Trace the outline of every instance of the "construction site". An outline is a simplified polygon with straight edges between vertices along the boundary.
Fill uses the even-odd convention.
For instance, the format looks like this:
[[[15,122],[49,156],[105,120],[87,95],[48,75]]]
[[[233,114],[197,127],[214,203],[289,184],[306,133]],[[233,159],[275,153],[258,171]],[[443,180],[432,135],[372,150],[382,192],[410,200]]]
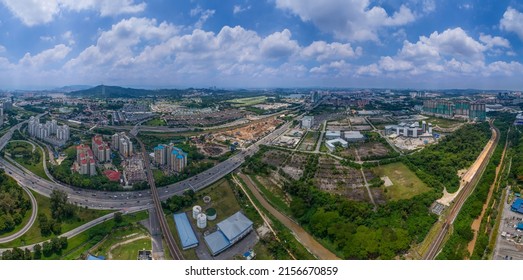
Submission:
[[[251,122],[247,125],[222,132],[215,133],[215,139],[221,142],[229,141],[232,143],[238,143],[238,147],[244,147],[248,145],[257,141],[274,130],[284,122],[276,117],[271,117],[269,118],[263,119]]]

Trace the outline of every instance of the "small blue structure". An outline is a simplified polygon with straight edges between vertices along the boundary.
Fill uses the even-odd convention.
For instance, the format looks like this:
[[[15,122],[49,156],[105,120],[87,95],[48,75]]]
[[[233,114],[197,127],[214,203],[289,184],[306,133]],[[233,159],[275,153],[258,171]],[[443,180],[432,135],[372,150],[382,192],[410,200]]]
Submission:
[[[515,229],[519,230],[523,230],[523,222],[521,222],[517,224],[517,228]]]
[[[523,199],[521,198],[517,198],[513,203],[511,206],[511,210],[518,213],[523,214]]]
[[[94,256],[90,254],[88,254],[87,259],[88,260],[105,260],[105,257],[103,256]]]
[[[187,217],[186,213],[181,213],[175,214],[173,216],[178,234],[179,235],[183,250],[189,249],[198,246],[199,242],[193,230]]]
[[[251,221],[240,212],[236,212],[236,213],[224,220],[217,224],[218,230],[204,237],[205,242],[210,250],[212,255],[215,256],[224,251],[246,236],[249,232],[253,230],[253,222]]]

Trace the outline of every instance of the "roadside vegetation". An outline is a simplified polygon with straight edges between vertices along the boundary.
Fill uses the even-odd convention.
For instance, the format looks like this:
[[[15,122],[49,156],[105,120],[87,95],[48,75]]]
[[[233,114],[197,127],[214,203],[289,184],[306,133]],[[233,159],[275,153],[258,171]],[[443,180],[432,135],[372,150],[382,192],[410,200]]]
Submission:
[[[79,207],[68,202],[66,194],[60,191],[53,191],[52,196],[48,198],[33,192],[38,204],[38,215],[34,224],[25,234],[11,242],[0,244],[0,248],[19,247],[44,241],[69,231],[87,222],[112,212],[108,210],[96,210]]]
[[[28,196],[21,187],[17,184],[15,180],[10,177],[2,170],[0,170],[0,236],[6,235],[13,232],[22,226],[24,221],[28,222],[26,218],[30,215],[31,203]]]
[[[514,116],[503,114],[501,115],[496,115],[496,120],[495,125],[500,131],[501,135],[497,146],[482,176],[476,186],[474,190],[464,204],[453,225],[452,234],[445,244],[441,252],[436,259],[466,259],[470,258],[477,259],[481,259],[486,252],[487,255],[492,248],[488,249],[489,238],[485,231],[484,226],[482,231],[478,236],[476,244],[476,248],[471,256],[468,251],[467,245],[475,237],[471,227],[472,222],[481,215],[483,206],[486,202],[489,189],[494,182],[496,170],[496,168],[500,162],[506,139],[508,129],[513,120]],[[499,196],[502,190],[501,187],[495,195]],[[511,134],[512,138],[516,134]],[[495,219],[491,221],[494,223]]]
[[[3,151],[4,155],[8,156],[13,160],[38,176],[47,180],[49,179],[44,170],[42,160],[42,154],[40,148],[35,145],[35,147],[28,142],[16,141],[10,141]]]

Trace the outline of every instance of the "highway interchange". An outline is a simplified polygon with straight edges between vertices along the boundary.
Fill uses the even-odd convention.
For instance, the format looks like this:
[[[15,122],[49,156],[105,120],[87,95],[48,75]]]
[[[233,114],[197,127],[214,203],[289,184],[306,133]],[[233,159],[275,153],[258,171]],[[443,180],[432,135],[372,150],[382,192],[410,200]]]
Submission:
[[[69,201],[73,203],[95,209],[124,209],[135,206],[146,206],[152,203],[150,191],[145,190],[139,191],[117,192],[112,192],[92,190],[87,190],[49,181],[38,176],[25,169],[21,169],[5,159],[0,159],[0,167],[4,168],[6,172],[21,184],[45,196],[49,197],[54,188],[65,191],[69,196]],[[208,186],[222,178],[240,166],[245,160],[245,156],[251,156],[258,151],[260,145],[268,143],[285,131],[289,127],[290,123],[285,124],[257,142],[237,154],[207,170],[197,175],[182,181],[163,187],[159,189],[159,195],[162,201],[176,194],[182,194],[185,190],[192,189],[196,191],[200,190]],[[0,147],[2,147],[2,141],[6,141],[3,137],[0,141]]]
[[[38,176],[16,163],[0,157],[0,166],[25,189],[30,189],[42,195],[49,197],[53,189],[58,189],[67,193],[70,202],[79,205],[94,209],[111,209],[118,210],[124,213],[131,213],[153,208],[153,202],[150,190],[119,192],[114,192],[87,190],[66,185],[62,183],[49,181]],[[182,181],[158,189],[158,197],[163,201],[174,195],[180,194],[189,189],[198,191],[212,184],[225,176],[243,164],[247,156],[251,156],[258,151],[260,145],[267,144],[274,140],[288,129],[292,122],[288,122],[237,154],[207,170],[197,175]],[[25,233],[33,224],[37,214],[36,200],[32,199],[33,209],[30,221],[22,230],[10,236],[0,239],[0,243],[12,241]],[[94,226],[112,218],[111,214],[92,221],[62,235],[70,238]],[[5,135],[0,138],[0,151],[9,142],[15,130],[19,130],[25,121],[12,127]],[[45,161],[45,155],[42,160]]]

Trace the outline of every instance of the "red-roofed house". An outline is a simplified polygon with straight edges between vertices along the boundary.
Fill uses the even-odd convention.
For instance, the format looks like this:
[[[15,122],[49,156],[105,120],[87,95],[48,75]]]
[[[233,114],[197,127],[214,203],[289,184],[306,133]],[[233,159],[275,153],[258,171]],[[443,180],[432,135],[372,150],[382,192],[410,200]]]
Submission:
[[[121,177],[121,173],[117,171],[113,170],[108,170],[104,171],[104,174],[110,181],[117,182],[119,181]]]

